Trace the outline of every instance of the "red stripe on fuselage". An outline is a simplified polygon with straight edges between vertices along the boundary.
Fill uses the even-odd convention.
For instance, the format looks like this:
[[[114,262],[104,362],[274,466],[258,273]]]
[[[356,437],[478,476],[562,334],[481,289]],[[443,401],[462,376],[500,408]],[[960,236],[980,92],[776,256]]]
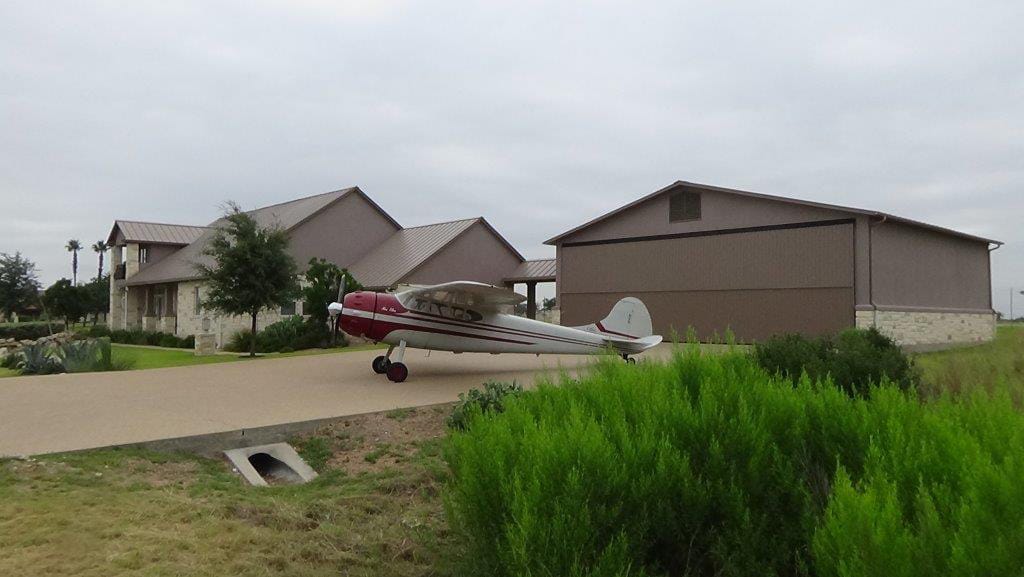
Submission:
[[[395,322],[381,319],[374,319],[374,332],[381,336],[376,340],[382,340],[393,331],[398,330],[408,330],[441,334],[452,336],[457,336],[482,340],[503,342],[516,344],[533,345],[536,343],[468,333],[447,330]]]

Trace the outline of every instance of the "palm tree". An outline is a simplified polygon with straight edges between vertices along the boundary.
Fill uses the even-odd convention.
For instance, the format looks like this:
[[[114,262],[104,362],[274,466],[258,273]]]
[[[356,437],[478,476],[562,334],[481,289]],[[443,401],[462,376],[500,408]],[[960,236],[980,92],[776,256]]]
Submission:
[[[65,249],[73,254],[72,264],[73,274],[73,285],[77,286],[77,278],[78,260],[77,255],[78,251],[82,249],[81,243],[75,239],[70,239],[66,245]]]
[[[98,254],[99,262],[97,279],[101,279],[103,275],[103,269],[104,257],[105,253],[109,248],[105,241],[101,240],[93,244],[91,248]]]

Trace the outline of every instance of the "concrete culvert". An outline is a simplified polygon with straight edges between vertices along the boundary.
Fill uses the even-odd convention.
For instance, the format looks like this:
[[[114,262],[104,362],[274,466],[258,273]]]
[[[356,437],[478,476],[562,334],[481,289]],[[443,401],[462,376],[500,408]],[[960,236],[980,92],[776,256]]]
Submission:
[[[291,446],[285,443],[274,444],[226,450],[225,454],[240,474],[252,485],[259,486],[286,484],[301,484],[316,478],[317,474],[297,453]]]
[[[249,463],[253,466],[257,473],[269,484],[293,484],[302,483],[303,481],[300,475],[288,465],[266,453],[258,453],[251,455],[248,459]]]

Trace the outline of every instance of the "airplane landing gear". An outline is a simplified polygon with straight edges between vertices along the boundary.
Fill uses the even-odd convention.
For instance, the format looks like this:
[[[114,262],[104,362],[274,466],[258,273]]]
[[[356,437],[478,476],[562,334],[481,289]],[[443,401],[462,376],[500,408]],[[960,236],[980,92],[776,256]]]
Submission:
[[[387,371],[387,376],[389,380],[396,383],[400,383],[406,380],[409,372],[405,364],[400,362],[391,363]]]
[[[372,362],[372,368],[375,373],[379,374],[383,374],[387,373],[388,369],[392,363],[386,356],[382,355],[375,358]]]
[[[396,347],[391,345],[386,354],[375,358],[372,363],[372,367],[375,373],[380,374],[386,374],[387,378],[393,382],[400,383],[407,379],[409,372],[403,361],[406,343],[403,339],[399,344],[395,360],[391,361],[391,356]]]
[[[632,365],[636,364],[636,359],[628,356],[629,355],[623,354],[622,357],[625,363]]]

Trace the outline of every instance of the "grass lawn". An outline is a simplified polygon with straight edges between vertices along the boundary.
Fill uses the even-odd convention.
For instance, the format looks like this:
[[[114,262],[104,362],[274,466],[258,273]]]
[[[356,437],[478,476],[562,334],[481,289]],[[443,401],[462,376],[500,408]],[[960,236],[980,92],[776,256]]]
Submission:
[[[112,355],[114,362],[129,362],[132,370],[160,368],[254,360],[242,357],[238,354],[222,354],[207,356],[196,356],[191,349],[179,349],[112,344]],[[377,345],[365,345],[334,349],[313,349],[284,353],[274,353],[262,355],[255,360],[327,354],[339,354],[347,352],[384,348]],[[0,368],[0,378],[18,376],[16,371]]]
[[[376,345],[349,347],[338,349],[313,349],[284,353],[273,353],[261,355],[255,359],[245,358],[243,353],[223,354],[207,356],[196,356],[191,349],[176,349],[151,347],[129,346],[114,344],[112,354],[114,361],[124,361],[132,363],[132,369],[146,369],[229,362],[246,361],[326,354],[337,354],[348,352],[381,348]]]
[[[1007,390],[1019,401],[1024,401],[1024,324],[1000,324],[997,329],[997,338],[989,343],[918,355],[916,360],[922,371],[922,393],[927,396],[947,391],[954,395],[981,387],[990,391],[998,389]]]
[[[176,575],[401,576],[450,574],[450,549],[439,491],[446,469],[440,457],[443,423],[450,407],[433,407],[404,412],[353,417],[294,443],[321,472],[319,479],[304,486],[249,487],[221,460],[129,450],[103,450],[43,457],[33,461],[0,460],[0,575],[108,576],[119,575]]]

